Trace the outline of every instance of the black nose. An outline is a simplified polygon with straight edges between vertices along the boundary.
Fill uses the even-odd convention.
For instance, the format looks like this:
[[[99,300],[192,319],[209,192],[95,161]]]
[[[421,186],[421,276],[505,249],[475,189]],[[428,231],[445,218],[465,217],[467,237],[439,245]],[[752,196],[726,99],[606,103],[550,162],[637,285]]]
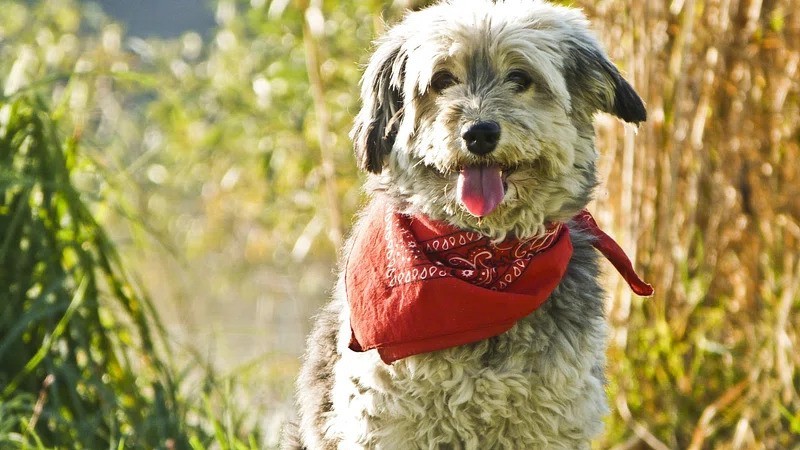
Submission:
[[[462,139],[465,141],[467,149],[471,152],[478,155],[484,155],[493,151],[496,147],[500,137],[501,128],[498,123],[491,121],[483,121],[462,127]]]

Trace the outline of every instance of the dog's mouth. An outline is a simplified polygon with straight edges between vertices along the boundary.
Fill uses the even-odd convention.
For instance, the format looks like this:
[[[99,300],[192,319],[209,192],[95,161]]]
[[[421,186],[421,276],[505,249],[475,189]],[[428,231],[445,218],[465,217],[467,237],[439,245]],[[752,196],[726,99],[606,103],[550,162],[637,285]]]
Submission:
[[[468,165],[461,168],[458,175],[456,187],[456,198],[471,215],[478,217],[486,216],[496,209],[504,199],[507,188],[507,181],[508,169],[495,164],[487,165]]]

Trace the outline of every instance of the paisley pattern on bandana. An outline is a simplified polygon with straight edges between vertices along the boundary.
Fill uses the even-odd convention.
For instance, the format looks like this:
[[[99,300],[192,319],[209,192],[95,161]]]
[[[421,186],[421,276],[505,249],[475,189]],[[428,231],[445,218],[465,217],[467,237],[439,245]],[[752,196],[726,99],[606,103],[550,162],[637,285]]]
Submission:
[[[412,228],[416,228],[420,234],[428,234],[428,230],[415,225],[414,219],[397,213],[388,212],[385,216],[385,237],[387,248],[386,276],[390,286],[437,278],[454,277],[483,288],[503,291],[521,276],[534,256],[553,245],[564,225],[559,223],[551,226],[542,234],[527,240],[517,240],[513,239],[495,243],[478,233],[470,231],[450,230],[444,234],[427,237],[413,235]]]

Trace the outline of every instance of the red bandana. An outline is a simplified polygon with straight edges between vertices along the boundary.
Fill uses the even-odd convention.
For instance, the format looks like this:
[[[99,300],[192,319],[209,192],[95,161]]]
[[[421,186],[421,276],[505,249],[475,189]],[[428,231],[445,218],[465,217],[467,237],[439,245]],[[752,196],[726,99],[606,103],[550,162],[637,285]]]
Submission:
[[[363,222],[367,226],[357,231],[346,266],[345,284],[349,303],[352,334],[350,349],[359,352],[377,348],[383,362],[390,363],[408,356],[457,346],[496,336],[510,329],[516,322],[541,306],[558,284],[566,271],[573,250],[569,230],[565,224],[553,224],[544,234],[525,241],[511,239],[495,244],[476,232],[464,231],[419,217],[411,217],[391,211],[385,202],[376,201]],[[620,247],[598,227],[591,215],[585,209],[572,220],[595,237],[594,246],[609,259],[638,295],[652,295],[653,289],[636,275],[630,261]]]

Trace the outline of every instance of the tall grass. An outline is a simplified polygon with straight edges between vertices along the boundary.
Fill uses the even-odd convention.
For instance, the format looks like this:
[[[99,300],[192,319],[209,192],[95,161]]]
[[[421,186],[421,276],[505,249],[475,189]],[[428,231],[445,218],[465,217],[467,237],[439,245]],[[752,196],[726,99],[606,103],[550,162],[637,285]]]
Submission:
[[[174,373],[174,364],[165,357],[163,331],[147,297],[126,272],[113,243],[94,218],[82,194],[73,186],[72,177],[77,165],[88,162],[79,154],[77,137],[61,138],[47,104],[35,95],[20,95],[0,103],[0,300],[0,448],[53,448],[78,449],[127,448],[169,449],[202,448],[214,441],[223,448],[257,446],[240,440],[234,426],[225,427],[201,401],[214,387],[211,378],[195,398],[180,397],[181,375]]]
[[[800,3],[795,0],[677,0],[670,2],[601,1],[584,4],[610,51],[647,102],[649,119],[636,134],[601,118],[599,146],[608,180],[595,208],[637,254],[639,263],[656,287],[656,296],[649,300],[632,299],[624,290],[616,290],[610,306],[614,335],[609,366],[614,408],[610,431],[603,445],[618,448],[753,448],[800,449],[800,320],[800,94],[797,69],[800,56]]]

